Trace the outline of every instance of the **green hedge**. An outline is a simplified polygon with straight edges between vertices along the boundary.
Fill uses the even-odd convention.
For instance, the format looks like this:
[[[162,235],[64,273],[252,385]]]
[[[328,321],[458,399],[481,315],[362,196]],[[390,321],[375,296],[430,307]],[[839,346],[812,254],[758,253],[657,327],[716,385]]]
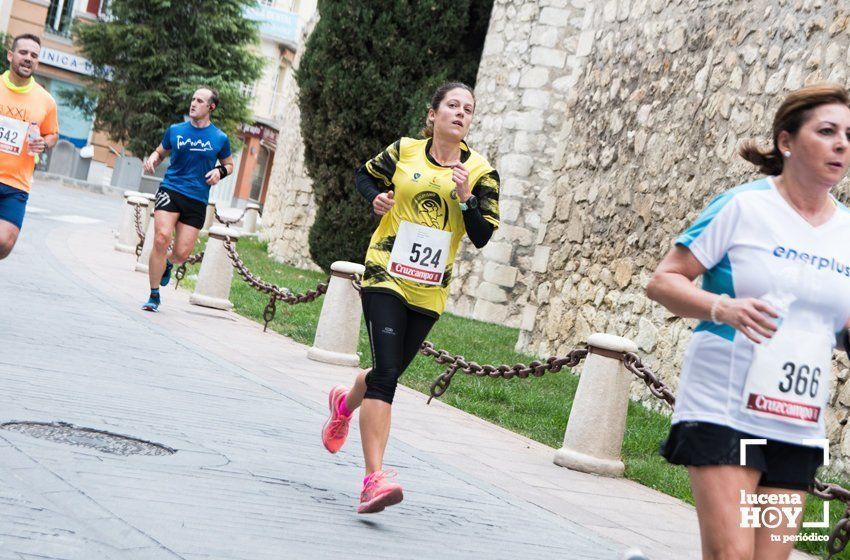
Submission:
[[[297,76],[300,92],[301,125],[305,148],[305,164],[312,181],[317,204],[317,215],[309,235],[311,258],[326,271],[335,260],[362,262],[376,219],[368,205],[354,189],[353,176],[357,167],[402,135],[415,136],[421,127],[426,105],[434,89],[447,80],[458,80],[474,85],[493,0],[431,0],[412,2],[377,0],[366,2],[320,1],[318,5],[320,18],[306,45]]]

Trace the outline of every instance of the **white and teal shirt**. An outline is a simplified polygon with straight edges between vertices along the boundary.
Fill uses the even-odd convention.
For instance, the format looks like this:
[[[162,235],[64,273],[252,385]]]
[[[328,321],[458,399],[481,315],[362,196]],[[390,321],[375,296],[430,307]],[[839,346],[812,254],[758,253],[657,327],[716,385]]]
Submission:
[[[834,199],[837,209],[829,221],[818,227],[812,226],[789,205],[777,190],[772,178],[764,178],[734,188],[714,198],[693,225],[676,239],[676,244],[686,247],[705,268],[701,283],[705,290],[735,298],[761,298],[780,289],[791,292],[795,299],[786,313],[797,321],[810,322],[812,329],[840,331],[850,318],[850,211]],[[780,419],[754,415],[741,408],[743,390],[755,346],[746,336],[727,325],[718,325],[703,320],[696,328],[685,353],[673,422],[701,421],[724,425],[760,437],[801,444],[803,439],[824,438],[824,419],[804,425],[796,425]],[[821,381],[829,388],[831,372],[825,372]]]

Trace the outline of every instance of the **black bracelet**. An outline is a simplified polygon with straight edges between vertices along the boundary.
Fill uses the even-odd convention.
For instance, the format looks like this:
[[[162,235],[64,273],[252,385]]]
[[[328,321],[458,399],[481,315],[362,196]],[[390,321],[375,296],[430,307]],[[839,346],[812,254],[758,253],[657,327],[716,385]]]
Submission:
[[[220,172],[220,179],[223,179],[228,176],[228,172],[226,166],[222,164],[220,164],[214,169],[218,169]]]

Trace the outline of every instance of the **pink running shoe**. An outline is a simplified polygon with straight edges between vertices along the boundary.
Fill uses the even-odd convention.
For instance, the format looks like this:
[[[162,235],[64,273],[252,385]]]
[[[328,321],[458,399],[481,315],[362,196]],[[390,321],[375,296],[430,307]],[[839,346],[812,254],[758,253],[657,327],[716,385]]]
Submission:
[[[351,417],[346,417],[339,413],[339,409],[340,401],[346,397],[348,391],[343,385],[337,385],[330,390],[329,397],[329,403],[330,415],[323,426],[322,433],[322,441],[326,449],[331,453],[336,453],[345,443],[349,430],[349,425]]]
[[[387,480],[389,478],[394,478],[398,475],[394,469],[375,472],[364,485],[360,498],[360,504],[357,510],[358,513],[376,513],[382,511],[387,507],[397,504],[403,500],[403,491],[401,485]]]

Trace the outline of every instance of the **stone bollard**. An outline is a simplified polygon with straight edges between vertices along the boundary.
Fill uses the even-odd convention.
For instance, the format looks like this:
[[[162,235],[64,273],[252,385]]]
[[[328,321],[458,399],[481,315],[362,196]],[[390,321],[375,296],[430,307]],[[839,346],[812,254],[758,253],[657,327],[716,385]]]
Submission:
[[[145,216],[145,220],[143,224],[143,228],[146,232],[148,225],[149,221],[153,218],[155,209],[156,195],[151,193],[143,193],[142,196],[146,197],[149,201],[149,213]]]
[[[353,274],[363,275],[365,269],[363,265],[344,261],[336,261],[331,266],[332,273],[317,327],[313,345],[308,352],[308,358],[317,361],[339,365],[354,366],[360,365],[357,348],[362,310],[360,295],[354,287],[348,275]]]
[[[249,202],[246,206],[246,209],[243,221],[243,226],[242,228],[243,234],[252,235],[257,232],[257,224],[260,207],[257,203]]]
[[[587,339],[590,350],[583,367],[567,425],[563,446],[555,453],[554,460],[555,464],[584,472],[618,477],[623,475],[624,469],[621,455],[632,376],[628,373],[618,354],[624,352],[637,352],[637,346],[631,340],[613,335],[596,333]]]
[[[143,232],[147,216],[149,203],[147,198],[141,196],[127,195],[128,190],[125,194],[126,202],[118,234],[118,238],[114,246],[115,251],[130,253],[135,253],[136,247],[139,240],[137,233],[135,215],[136,209],[140,208],[140,222]]]
[[[237,230],[214,224],[210,229],[196,286],[194,293],[190,297],[190,303],[201,306],[226,310],[230,310],[233,306],[229,299],[233,270],[233,264],[224,246],[225,236],[229,236],[234,246],[241,235]]]
[[[155,220],[151,217],[148,221],[142,250],[137,260],[135,267],[135,271],[147,274],[148,272],[148,264],[151,252],[153,247],[155,235]]]
[[[207,234],[212,226],[217,222],[215,219],[216,203],[212,201],[209,201],[206,208],[205,220],[200,234]]]

